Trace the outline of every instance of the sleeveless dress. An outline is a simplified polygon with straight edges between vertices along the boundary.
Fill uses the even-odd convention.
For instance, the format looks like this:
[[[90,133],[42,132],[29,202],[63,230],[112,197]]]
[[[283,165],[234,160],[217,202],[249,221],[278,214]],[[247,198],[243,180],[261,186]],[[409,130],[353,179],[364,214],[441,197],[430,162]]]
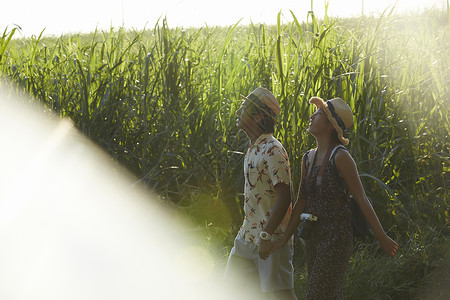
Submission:
[[[308,280],[306,295],[306,299],[310,300],[315,299],[344,299],[343,284],[346,276],[347,266],[351,256],[353,247],[353,235],[351,225],[351,213],[349,207],[349,197],[348,190],[338,173],[330,158],[326,162],[320,182],[316,184],[320,166],[312,167],[309,176],[305,176],[300,188],[301,197],[306,200],[305,212],[310,213],[318,217],[317,223],[309,239],[305,241],[306,245]]]

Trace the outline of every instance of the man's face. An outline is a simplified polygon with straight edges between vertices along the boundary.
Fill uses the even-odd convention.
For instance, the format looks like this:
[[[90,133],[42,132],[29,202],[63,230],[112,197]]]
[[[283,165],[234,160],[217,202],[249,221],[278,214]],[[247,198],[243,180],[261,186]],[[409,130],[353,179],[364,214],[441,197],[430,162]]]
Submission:
[[[250,112],[250,107],[249,109],[250,102],[246,99],[242,104],[240,108],[236,111],[236,117],[237,115],[236,122],[236,126],[241,129],[247,132],[249,130],[253,129],[255,125],[257,125]]]

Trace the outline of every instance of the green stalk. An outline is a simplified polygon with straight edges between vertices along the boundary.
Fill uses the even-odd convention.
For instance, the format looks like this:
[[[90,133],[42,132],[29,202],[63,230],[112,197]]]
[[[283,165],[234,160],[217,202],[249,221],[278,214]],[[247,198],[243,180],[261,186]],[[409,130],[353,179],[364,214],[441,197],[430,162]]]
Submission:
[[[6,27],[0,40],[0,62],[1,62],[7,47],[11,40],[17,28],[13,28],[8,34],[7,30],[8,28]]]

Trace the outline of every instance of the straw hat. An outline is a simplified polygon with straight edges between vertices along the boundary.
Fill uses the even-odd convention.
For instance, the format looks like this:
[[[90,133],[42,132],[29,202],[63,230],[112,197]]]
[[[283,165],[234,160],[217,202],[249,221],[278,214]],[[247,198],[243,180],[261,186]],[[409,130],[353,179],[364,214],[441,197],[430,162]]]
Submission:
[[[262,108],[264,109],[264,105],[270,110],[269,113],[274,114],[273,116],[278,115],[280,111],[280,106],[277,100],[273,94],[267,89],[262,87],[259,87],[254,90],[246,97],[242,95],[240,96],[247,100],[256,104],[256,105],[263,106]]]
[[[347,145],[349,142],[349,140],[343,137],[343,132],[347,129],[353,125],[353,116],[352,111],[349,105],[345,101],[340,98],[336,98],[329,100],[325,101],[318,97],[313,97],[308,101],[315,105],[318,109],[323,108],[330,122],[337,132],[339,140],[341,141],[343,145]]]

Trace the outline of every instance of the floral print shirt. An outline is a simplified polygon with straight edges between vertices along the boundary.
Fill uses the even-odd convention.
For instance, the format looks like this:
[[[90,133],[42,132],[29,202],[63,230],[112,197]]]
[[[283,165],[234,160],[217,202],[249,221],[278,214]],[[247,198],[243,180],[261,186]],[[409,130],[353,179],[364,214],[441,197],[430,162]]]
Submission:
[[[274,186],[280,183],[290,185],[291,176],[288,156],[281,143],[270,134],[262,134],[247,151],[244,161],[244,174],[245,178],[244,195],[244,211],[245,215],[243,223],[240,229],[239,234],[247,241],[257,244],[259,243],[259,234],[265,227],[270,217],[272,209],[277,200],[277,193]],[[291,203],[283,220],[272,236],[275,238],[285,231],[292,211],[292,205]]]

